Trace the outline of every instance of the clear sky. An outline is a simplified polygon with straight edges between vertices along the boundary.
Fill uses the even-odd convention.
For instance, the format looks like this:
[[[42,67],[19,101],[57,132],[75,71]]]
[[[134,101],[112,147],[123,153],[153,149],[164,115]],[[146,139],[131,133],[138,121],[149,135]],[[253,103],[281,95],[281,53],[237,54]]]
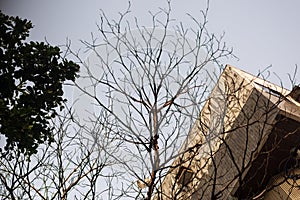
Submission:
[[[273,73],[277,74],[287,89],[291,89],[288,79],[288,73],[292,74],[297,63],[299,66],[297,81],[300,84],[300,0],[210,0],[208,20],[208,27],[211,32],[221,36],[225,31],[225,36],[224,40],[228,47],[232,47],[235,55],[240,59],[231,58],[226,61],[229,64],[251,73],[256,74],[272,64],[270,81],[279,84],[279,80]],[[67,38],[71,39],[74,49],[84,47],[79,40],[85,40],[90,41],[91,32],[95,33],[97,30],[96,23],[99,22],[99,14],[101,9],[110,17],[117,17],[119,11],[124,11],[128,5],[128,0],[13,0],[0,0],[0,8],[5,14],[23,17],[31,20],[35,27],[31,32],[30,39],[40,41],[45,41],[45,37],[49,43],[53,45],[64,45]],[[200,10],[206,7],[206,0],[172,0],[172,17],[184,23],[189,23],[186,12],[196,17],[200,17]],[[166,1],[162,0],[131,0],[133,14],[140,20],[140,24],[148,25],[150,16],[146,13],[150,10],[156,12],[158,7],[166,7]],[[0,146],[3,145],[3,140],[0,139]],[[81,109],[88,109],[84,107]]]
[[[211,0],[208,19],[209,23],[208,27],[210,31],[218,35],[225,33],[225,41],[229,47],[233,47],[235,55],[240,59],[229,59],[227,63],[254,74],[270,65],[274,66],[269,70],[275,72],[282,79],[284,86],[290,89],[287,73],[293,73],[296,64],[300,65],[300,57],[299,53],[300,41],[300,0],[290,0],[286,1],[278,0],[253,0],[249,1],[233,0]],[[31,20],[35,26],[31,33],[31,39],[42,41],[46,38],[49,43],[53,45],[64,44],[67,37],[71,39],[75,48],[81,48],[80,39],[89,40],[91,32],[96,32],[96,23],[99,18],[99,10],[102,9],[111,17],[116,17],[118,12],[126,9],[129,1],[123,0],[89,0],[85,1],[79,0],[53,0],[49,1],[45,0],[0,0],[0,7],[4,13],[11,15],[17,15]],[[205,8],[206,0],[172,0],[173,17],[180,21],[187,22],[186,12],[194,16],[199,16],[199,10]],[[157,7],[166,7],[166,2],[162,0],[132,0],[132,11],[139,19],[143,23],[147,24],[147,19],[149,19],[148,10],[157,11]],[[268,80],[278,83],[278,78],[273,76]],[[300,82],[300,77],[296,79]]]

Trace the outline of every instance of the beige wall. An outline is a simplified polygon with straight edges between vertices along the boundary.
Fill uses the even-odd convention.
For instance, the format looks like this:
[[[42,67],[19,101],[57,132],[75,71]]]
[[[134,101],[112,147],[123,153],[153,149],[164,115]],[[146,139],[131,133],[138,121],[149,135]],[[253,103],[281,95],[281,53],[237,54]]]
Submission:
[[[244,176],[251,164],[251,161],[256,158],[271,130],[277,114],[282,111],[278,106],[283,99],[268,92],[270,88],[284,95],[288,95],[288,91],[230,66],[227,66],[203,108],[189,135],[180,151],[180,156],[174,162],[171,168],[165,178],[158,192],[161,196],[154,199],[211,199],[211,192],[214,188],[215,193],[219,192],[223,194],[222,199],[227,199],[229,195],[234,194],[239,184],[238,180]],[[182,182],[187,183],[190,177],[191,182],[182,187]],[[181,176],[177,175],[181,171]]]

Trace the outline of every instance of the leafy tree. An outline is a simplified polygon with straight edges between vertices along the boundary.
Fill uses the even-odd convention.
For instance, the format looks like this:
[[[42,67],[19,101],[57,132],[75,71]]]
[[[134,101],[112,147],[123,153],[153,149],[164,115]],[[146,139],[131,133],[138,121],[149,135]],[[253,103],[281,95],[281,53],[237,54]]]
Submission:
[[[62,97],[63,93],[63,82],[67,80],[75,81],[79,66],[73,62],[68,60],[61,56],[59,47],[53,46],[43,42],[25,41],[29,35],[29,31],[33,26],[30,21],[16,17],[10,17],[0,12],[0,103],[0,133],[6,137],[6,142],[5,151],[8,152],[17,147],[20,152],[30,155],[36,153],[38,145],[47,141],[49,142],[53,141],[53,137],[50,124],[50,119],[54,118],[57,114],[56,108],[63,109],[63,104],[66,100]]]

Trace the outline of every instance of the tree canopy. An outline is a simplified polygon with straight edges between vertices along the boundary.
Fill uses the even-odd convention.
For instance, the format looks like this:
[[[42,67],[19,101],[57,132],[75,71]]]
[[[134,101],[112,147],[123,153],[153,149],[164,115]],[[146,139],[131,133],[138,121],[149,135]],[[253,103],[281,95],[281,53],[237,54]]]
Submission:
[[[53,141],[53,137],[50,124],[50,120],[57,115],[57,108],[63,109],[63,103],[67,100],[63,98],[63,82],[67,80],[74,81],[79,70],[79,66],[75,63],[61,56],[60,48],[56,46],[52,46],[47,43],[30,41],[26,40],[29,35],[29,30],[34,27],[30,21],[16,17],[11,17],[4,14],[0,10],[0,108],[0,133],[6,137],[5,152],[15,148],[28,155],[35,153],[39,144]]]

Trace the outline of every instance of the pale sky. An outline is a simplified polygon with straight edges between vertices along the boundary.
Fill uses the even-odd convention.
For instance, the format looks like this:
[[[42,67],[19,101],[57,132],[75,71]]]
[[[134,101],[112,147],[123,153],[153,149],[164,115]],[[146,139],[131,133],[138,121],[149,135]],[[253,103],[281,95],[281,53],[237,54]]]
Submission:
[[[284,86],[291,90],[287,73],[293,73],[296,64],[300,65],[300,57],[299,53],[300,41],[300,1],[296,0],[290,0],[286,1],[278,0],[253,0],[249,1],[233,0],[211,0],[208,20],[209,22],[208,27],[211,32],[219,35],[225,32],[225,41],[228,47],[233,47],[235,55],[240,59],[238,60],[232,58],[226,61],[227,63],[254,74],[270,65],[274,66],[269,70],[276,73],[282,79]],[[100,9],[104,10],[110,17],[116,17],[119,11],[124,11],[127,7],[129,1],[123,0],[112,0],[108,1],[100,0],[89,0],[85,1],[75,0],[53,0],[49,1],[45,0],[0,0],[0,7],[5,14],[13,15],[17,15],[31,20],[35,26],[31,33],[31,40],[44,41],[45,37],[51,45],[65,44],[66,38],[70,38],[75,48],[83,47],[79,41],[80,39],[89,40],[91,32],[96,32],[96,22],[98,22]],[[199,17],[199,10],[205,8],[206,0],[172,0],[173,15],[171,16],[184,23],[188,23],[186,13],[188,13],[196,17]],[[157,11],[157,7],[166,7],[166,2],[162,0],[132,0],[132,11],[137,17],[141,23],[146,25],[149,19],[148,10]],[[276,83],[280,82],[276,76],[272,76],[269,80]],[[298,82],[300,82],[300,78],[297,78]]]
[[[275,73],[280,77],[283,84],[287,89],[291,89],[288,79],[287,73],[293,73],[295,65],[299,65],[297,83],[300,83],[300,10],[300,0],[250,0],[246,1],[238,0],[211,0],[210,5],[208,19],[208,27],[211,33],[218,35],[225,33],[224,41],[226,42],[228,47],[232,47],[235,55],[240,59],[230,58],[225,63],[232,65],[255,75],[261,70],[271,65],[270,71]],[[79,40],[85,40],[90,41],[91,32],[96,33],[97,29],[96,24],[99,20],[100,8],[110,17],[116,17],[120,11],[124,11],[128,5],[128,0],[14,0],[0,0],[0,8],[5,14],[19,16],[31,20],[35,27],[31,30],[30,39],[38,41],[45,41],[45,37],[49,43],[53,45],[64,45],[67,38],[72,39],[73,49],[84,48]],[[206,7],[206,0],[172,0],[172,17],[184,23],[188,28],[189,22],[186,12],[196,17],[200,17],[200,10]],[[150,10],[156,12],[158,7],[166,7],[166,1],[162,0],[132,0],[132,12],[139,20],[142,25],[149,26],[150,16],[146,13]],[[270,75],[269,81],[279,84],[279,79],[274,75]],[[0,146],[3,145],[3,140],[0,139]]]

